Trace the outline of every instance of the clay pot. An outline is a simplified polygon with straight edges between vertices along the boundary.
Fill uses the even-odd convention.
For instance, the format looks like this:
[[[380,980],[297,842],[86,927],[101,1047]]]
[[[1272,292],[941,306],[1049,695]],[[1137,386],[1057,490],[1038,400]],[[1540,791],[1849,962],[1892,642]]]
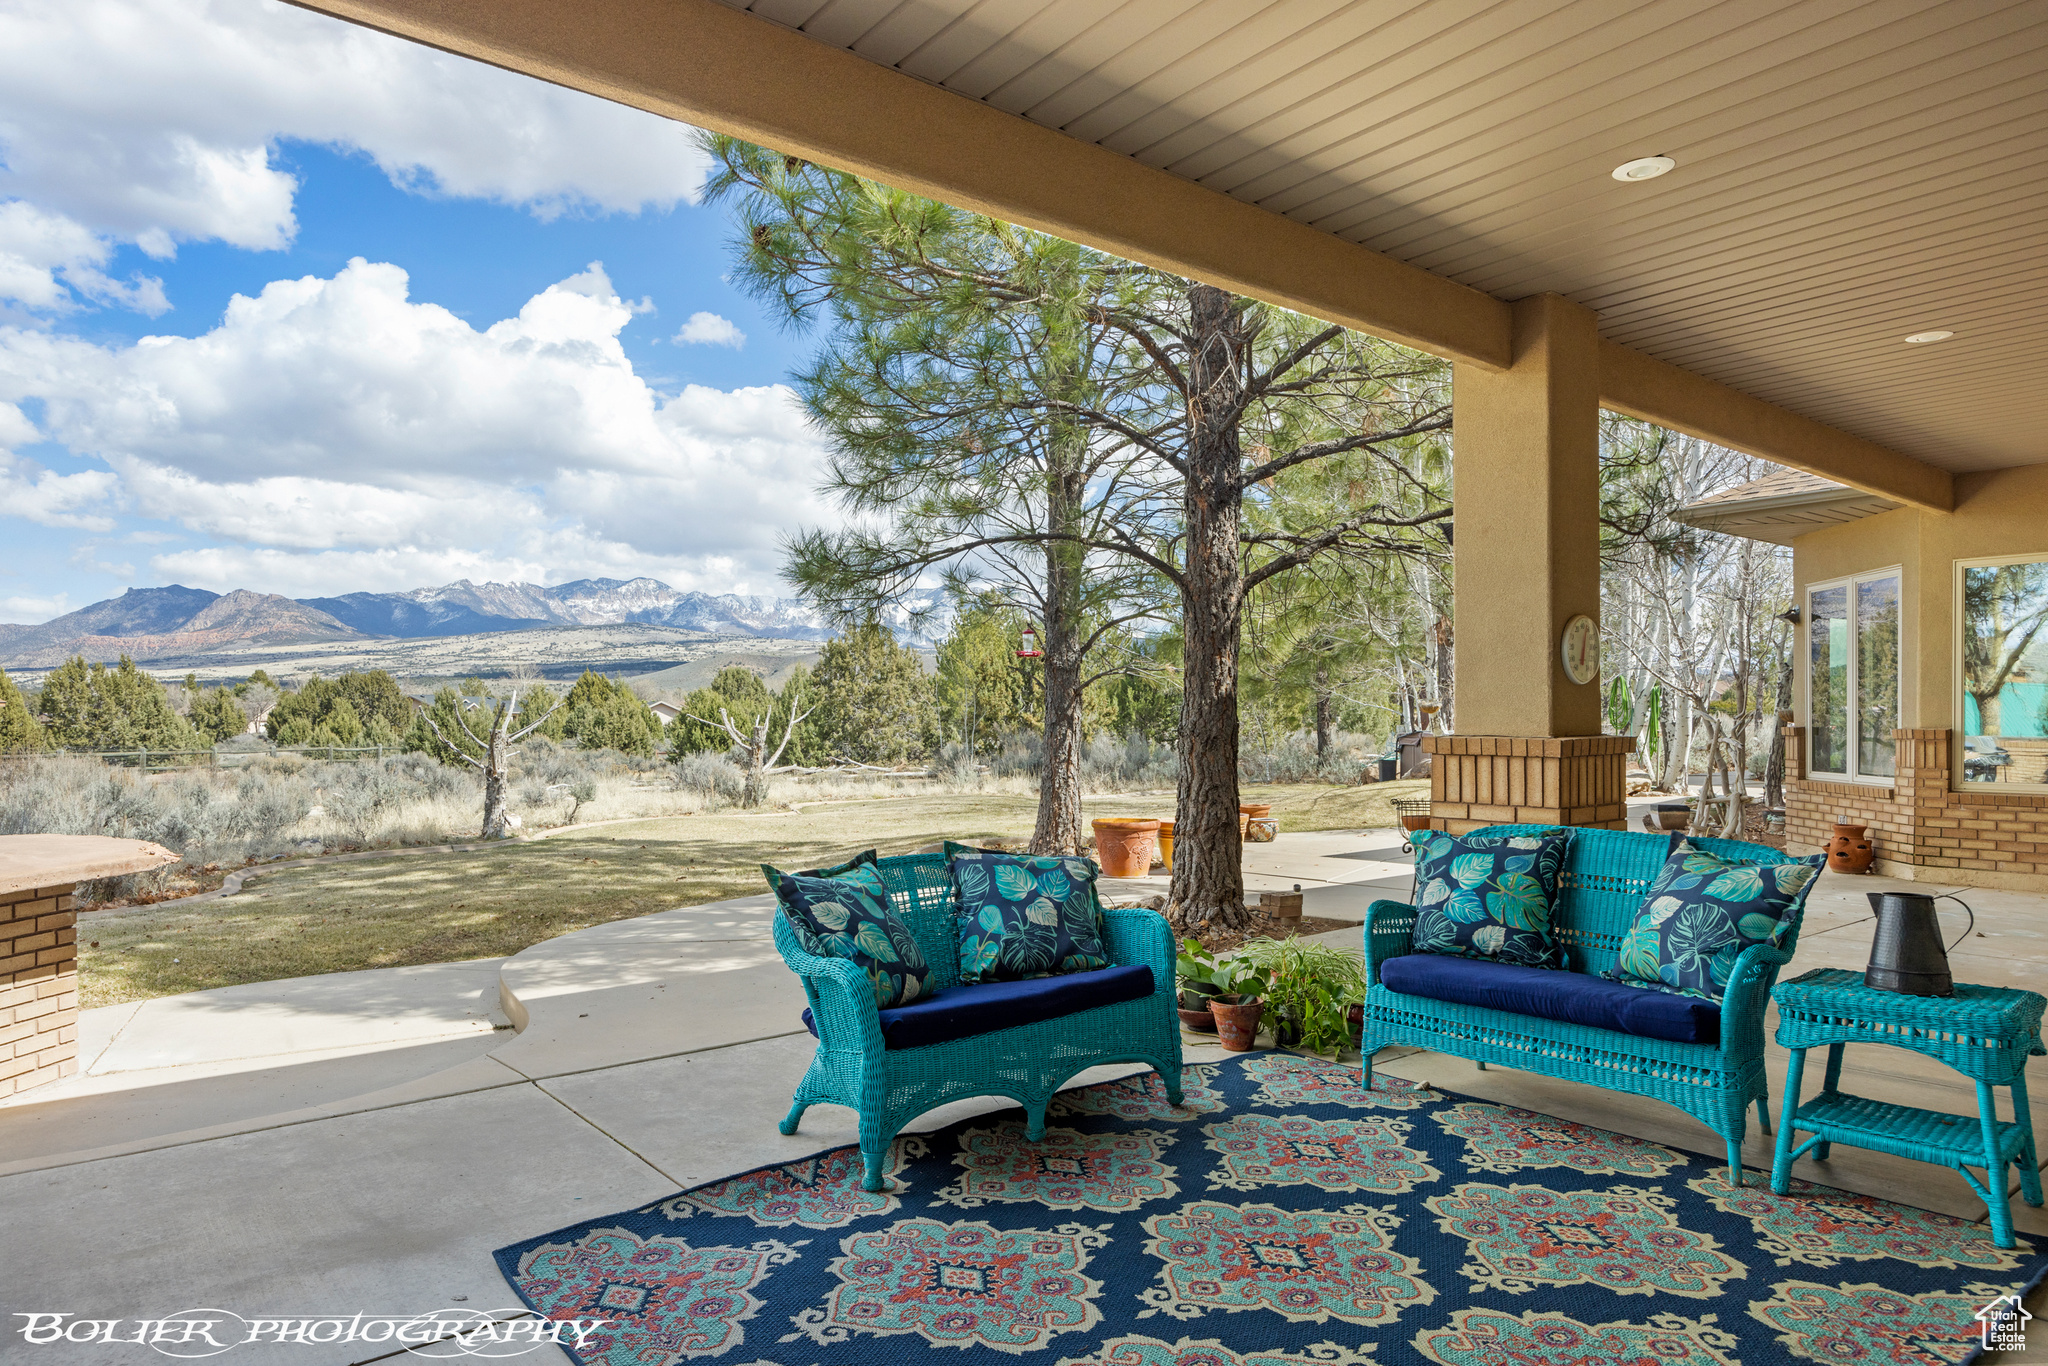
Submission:
[[[1166,871],[1172,872],[1172,857],[1174,821],[1166,818],[1158,823],[1157,840],[1157,852],[1159,860]]]
[[[1253,1046],[1264,1009],[1263,1001],[1255,1000],[1232,1004],[1219,1001],[1212,1008],[1222,1046],[1229,1051],[1249,1051]]]
[[[1246,803],[1239,806],[1239,812],[1244,815],[1253,819],[1264,819],[1271,816],[1271,804],[1256,804]]]
[[[1863,873],[1868,871],[1874,861],[1875,853],[1873,842],[1865,836],[1866,825],[1838,823],[1833,826],[1834,835],[1827,846],[1828,866],[1835,871],[1845,873]]]
[[[1248,816],[1244,818],[1242,835],[1246,843],[1271,843],[1277,836],[1277,823],[1274,819]]]
[[[1216,1033],[1219,1028],[1212,1010],[1195,1010],[1177,1006],[1177,1013],[1184,1027],[1199,1033]]]
[[[1110,818],[1092,820],[1097,857],[1103,876],[1114,878],[1141,877],[1148,873],[1152,863],[1159,821],[1155,819]]]

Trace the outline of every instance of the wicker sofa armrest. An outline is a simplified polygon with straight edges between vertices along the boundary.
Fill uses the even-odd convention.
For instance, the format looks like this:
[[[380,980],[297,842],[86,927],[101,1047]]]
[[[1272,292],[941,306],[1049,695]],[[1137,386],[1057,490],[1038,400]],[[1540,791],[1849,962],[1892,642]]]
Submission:
[[[781,916],[776,915],[773,933],[776,945],[787,966],[801,979],[816,1026],[821,1049],[860,1052],[878,1058],[884,1049],[873,985],[865,970],[851,961],[814,955],[805,950]]]
[[[1774,946],[1757,944],[1739,954],[1723,993],[1721,1016],[1721,1049],[1723,1056],[1731,1061],[1761,1057],[1764,1049],[1764,1017],[1777,971],[1791,961],[1791,955]]]
[[[1176,991],[1175,954],[1175,937],[1164,917],[1156,911],[1139,908],[1105,908],[1102,913],[1106,944],[1112,963],[1119,966],[1143,963],[1151,967],[1155,981],[1155,994],[1172,994]]]
[[[1369,906],[1363,934],[1367,981],[1369,985],[1379,985],[1378,977],[1379,965],[1389,959],[1405,955],[1411,951],[1412,931],[1417,911],[1411,904],[1379,899]]]

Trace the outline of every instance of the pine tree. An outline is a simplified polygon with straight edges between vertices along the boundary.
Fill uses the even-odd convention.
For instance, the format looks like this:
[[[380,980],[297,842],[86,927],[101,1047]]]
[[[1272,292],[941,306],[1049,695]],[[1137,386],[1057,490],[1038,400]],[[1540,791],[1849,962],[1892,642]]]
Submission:
[[[642,757],[653,756],[663,743],[663,729],[660,719],[627,684],[615,681],[593,671],[586,671],[569,690],[560,713],[563,734],[587,749],[610,749]]]
[[[381,717],[393,731],[402,733],[411,724],[414,709],[391,674],[381,670],[344,673],[332,679],[312,678],[296,691],[285,694],[271,710],[265,725],[271,738],[282,743],[282,733],[295,719],[304,718],[312,728],[323,724],[346,745],[350,734],[360,737],[370,719]],[[337,712],[344,707],[349,711],[348,719],[337,719]]]
[[[894,765],[929,754],[937,737],[937,713],[930,681],[916,652],[897,643],[889,629],[872,622],[853,628],[825,645],[811,680],[815,725],[822,746],[834,757],[875,765]]]
[[[247,732],[249,719],[232,689],[221,687],[203,691],[194,702],[188,719],[209,742],[216,744],[223,743]]]
[[[66,748],[103,751],[143,749],[162,751],[204,749],[203,736],[173,709],[163,685],[136,666],[132,658],[123,654],[113,670],[102,664],[87,665],[82,656],[74,656],[49,674],[39,701],[41,721],[55,743]]]
[[[52,747],[49,735],[30,711],[21,692],[6,675],[4,669],[0,669],[0,754],[44,752]]]

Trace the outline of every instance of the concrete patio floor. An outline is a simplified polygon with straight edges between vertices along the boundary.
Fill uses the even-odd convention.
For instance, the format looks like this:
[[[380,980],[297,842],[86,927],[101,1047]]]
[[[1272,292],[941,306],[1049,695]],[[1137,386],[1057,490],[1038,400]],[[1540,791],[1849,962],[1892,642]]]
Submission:
[[[797,1020],[802,991],[774,954],[766,894],[609,924],[538,944],[510,958],[259,984],[86,1012],[80,1076],[0,1103],[0,1292],[6,1310],[136,1320],[210,1304],[254,1315],[414,1314],[453,1309],[522,1313],[489,1257],[492,1249],[587,1216],[636,1206],[706,1180],[856,1141],[852,1111],[819,1105],[792,1138],[775,1131],[813,1046]],[[1397,1075],[1718,1156],[1720,1140],[1686,1115],[1656,1103],[1427,1053],[1387,1049],[1375,1065]],[[1406,897],[1409,874],[1398,831],[1293,835],[1245,851],[1252,890],[1303,885],[1308,914],[1358,920],[1376,896]],[[1980,932],[1955,952],[1958,978],[2038,988],[2048,977],[2048,897],[1967,890]],[[1981,1220],[1984,1207],[1955,1172],[1838,1146],[1829,1163],[1801,1163],[1800,1176]],[[1865,892],[1903,884],[1827,874],[1814,894],[1794,968],[1863,965],[1870,941]],[[1970,1114],[1975,1095],[1940,1066],[1897,1050],[1851,1049],[1843,1085],[1862,1094]],[[10,1317],[0,1359],[95,1364],[159,1359],[149,1347],[114,1344],[22,1345]],[[380,1358],[384,1347],[245,1346],[232,1359],[341,1366]],[[921,1131],[1008,1104],[965,1101],[923,1117]],[[2048,1236],[2048,1217],[2014,1202],[2021,1231]],[[1753,1133],[1746,1154],[1752,1167],[1769,1167],[1770,1138]],[[1155,879],[1112,884],[1109,896],[1148,894]],[[1225,1057],[1215,1047],[1189,1048],[1190,1062]],[[563,1359],[545,1347],[522,1361]],[[1354,946],[1353,929],[1327,938]]]

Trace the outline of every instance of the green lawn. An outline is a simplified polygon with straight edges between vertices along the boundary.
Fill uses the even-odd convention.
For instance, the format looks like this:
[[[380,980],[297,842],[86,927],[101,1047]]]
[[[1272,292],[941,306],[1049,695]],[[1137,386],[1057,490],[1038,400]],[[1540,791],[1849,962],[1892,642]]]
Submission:
[[[1028,837],[1035,820],[1035,797],[936,795],[813,806],[797,812],[730,813],[650,820],[481,851],[281,867],[252,880],[244,892],[181,910],[176,901],[88,919],[80,924],[81,1004],[91,1007],[234,984],[324,973],[508,955],[539,941],[592,925],[764,890],[759,864],[809,868],[872,846],[884,854],[906,852],[945,839]],[[1244,800],[1271,802],[1283,832],[1391,825],[1391,799],[1426,792],[1426,782],[1347,788],[1302,785],[1246,788]],[[1166,815],[1172,798],[1088,798],[1088,815]]]

